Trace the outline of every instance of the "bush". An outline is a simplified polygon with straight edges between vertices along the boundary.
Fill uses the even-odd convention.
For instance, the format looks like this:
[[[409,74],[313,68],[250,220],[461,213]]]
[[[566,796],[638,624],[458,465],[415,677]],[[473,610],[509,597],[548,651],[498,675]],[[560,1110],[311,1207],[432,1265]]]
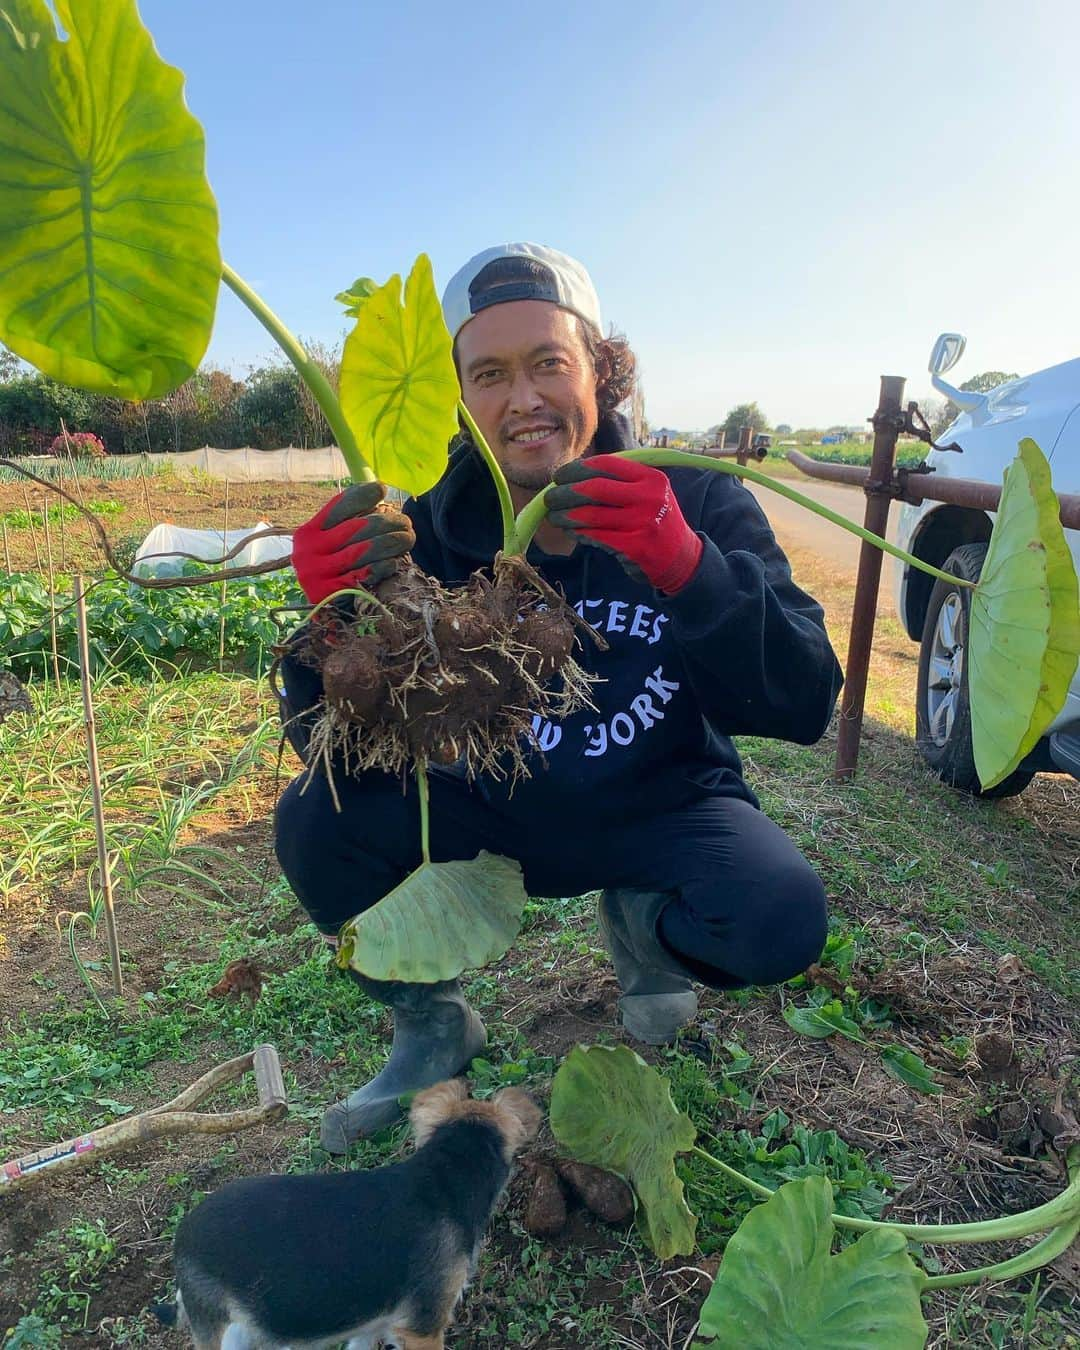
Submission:
[[[53,439],[49,447],[49,453],[55,456],[63,456],[69,453],[75,458],[105,458],[107,453],[104,443],[92,432],[73,432],[66,437],[62,434]]]

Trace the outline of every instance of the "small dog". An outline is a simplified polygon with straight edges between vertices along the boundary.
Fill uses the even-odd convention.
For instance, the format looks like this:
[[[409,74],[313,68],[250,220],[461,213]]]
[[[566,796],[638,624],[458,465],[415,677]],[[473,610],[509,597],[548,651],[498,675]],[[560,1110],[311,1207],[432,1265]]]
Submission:
[[[182,1220],[174,1241],[177,1304],[157,1309],[160,1319],[189,1331],[197,1350],[318,1350],[346,1341],[348,1350],[441,1350],[452,1313],[471,1275],[490,1215],[508,1180],[513,1154],[536,1135],[542,1112],[520,1088],[505,1088],[489,1101],[470,1100],[463,1080],[448,1080],[416,1094],[410,1115],[417,1148],[408,1159],[370,1171],[311,1175],[276,1175],[235,1180],[207,1198]]]

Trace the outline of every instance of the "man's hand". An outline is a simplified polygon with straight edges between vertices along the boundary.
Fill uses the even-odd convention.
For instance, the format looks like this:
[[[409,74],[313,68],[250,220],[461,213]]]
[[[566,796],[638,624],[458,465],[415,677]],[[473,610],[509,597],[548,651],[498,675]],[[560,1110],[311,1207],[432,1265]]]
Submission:
[[[703,542],[685,520],[667,476],[657,468],[603,453],[574,461],[559,468],[554,475],[555,486],[546,493],[549,521],[577,536],[582,542],[595,545],[615,554],[631,576],[645,579],[657,589],[671,595],[683,588],[697,569],[703,550]]]
[[[292,562],[302,589],[309,600],[315,605],[338,590],[376,583],[395,572],[399,559],[415,545],[415,534],[410,520],[399,512],[376,512],[385,492],[385,486],[377,481],[352,485],[333,498],[314,516],[294,531]]]

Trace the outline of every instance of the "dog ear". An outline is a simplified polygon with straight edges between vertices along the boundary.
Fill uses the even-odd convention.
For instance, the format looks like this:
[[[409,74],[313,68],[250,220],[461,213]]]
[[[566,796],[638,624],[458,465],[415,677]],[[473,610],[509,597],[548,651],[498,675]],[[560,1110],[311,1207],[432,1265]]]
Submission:
[[[451,1079],[436,1084],[417,1093],[410,1108],[410,1120],[417,1148],[421,1147],[438,1126],[460,1114],[459,1108],[468,1095],[468,1083],[463,1079]]]
[[[497,1092],[492,1100],[498,1110],[499,1122],[511,1155],[515,1153],[526,1143],[535,1138],[543,1118],[543,1111],[522,1088],[510,1087]]]

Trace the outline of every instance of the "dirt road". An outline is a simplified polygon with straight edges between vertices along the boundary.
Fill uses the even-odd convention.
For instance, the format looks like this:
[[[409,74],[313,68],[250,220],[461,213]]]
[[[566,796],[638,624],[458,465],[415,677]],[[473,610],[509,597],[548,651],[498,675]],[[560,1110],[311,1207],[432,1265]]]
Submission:
[[[766,513],[775,531],[786,542],[806,548],[831,561],[839,569],[849,570],[854,575],[858,562],[860,540],[767,488],[748,485]],[[861,525],[863,521],[866,499],[861,489],[802,478],[794,481],[784,479],[805,495]],[[894,542],[899,508],[895,505],[890,512],[888,539]],[[891,576],[886,575],[891,563],[887,562],[885,576],[891,589]]]
[[[767,488],[748,485],[766,513],[781,545],[791,560],[796,580],[803,584],[809,563],[815,573],[822,564],[833,581],[853,585],[856,577],[861,540]],[[800,478],[791,485],[807,496],[861,525],[864,517],[865,497],[861,489]],[[886,556],[883,560],[878,614],[895,616],[894,585],[896,561]],[[899,506],[895,503],[890,510],[887,538],[895,543]]]

